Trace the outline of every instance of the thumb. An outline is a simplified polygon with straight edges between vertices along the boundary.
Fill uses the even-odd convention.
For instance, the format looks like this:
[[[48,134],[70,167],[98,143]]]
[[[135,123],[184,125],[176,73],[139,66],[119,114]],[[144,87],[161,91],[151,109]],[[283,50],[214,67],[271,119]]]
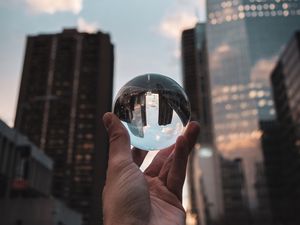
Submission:
[[[116,115],[110,112],[104,114],[103,119],[104,124],[107,130],[109,138],[109,165],[110,167],[111,163],[115,164],[118,164],[125,160],[127,161],[131,161],[132,160],[131,156],[130,145],[130,139],[127,130]]]

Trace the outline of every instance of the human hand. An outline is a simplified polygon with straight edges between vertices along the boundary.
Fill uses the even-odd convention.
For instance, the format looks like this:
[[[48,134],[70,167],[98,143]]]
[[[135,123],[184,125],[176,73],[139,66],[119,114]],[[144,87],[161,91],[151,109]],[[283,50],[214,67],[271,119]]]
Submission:
[[[112,113],[105,113],[103,120],[108,132],[110,145],[106,184],[104,188],[103,195],[104,225],[157,225],[161,224],[166,225],[185,224],[185,212],[182,206],[182,190],[185,178],[188,156],[196,141],[199,130],[199,125],[195,122],[191,122],[188,126],[183,136],[179,136],[175,144],[159,152],[154,158],[152,162],[143,173],[139,168],[148,152],[141,150],[135,148],[131,150],[130,145],[130,139],[127,131],[118,118]]]

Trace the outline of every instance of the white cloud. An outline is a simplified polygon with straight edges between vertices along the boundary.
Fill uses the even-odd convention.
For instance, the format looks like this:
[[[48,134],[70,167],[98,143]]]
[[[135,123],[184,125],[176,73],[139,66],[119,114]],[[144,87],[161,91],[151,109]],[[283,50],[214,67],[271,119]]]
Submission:
[[[182,10],[183,11],[177,10],[179,11],[171,12],[167,13],[164,18],[161,22],[159,26],[159,33],[163,36],[172,41],[170,44],[172,45],[172,55],[175,59],[179,59],[181,55],[180,46],[180,44],[181,34],[183,30],[194,27],[197,21],[197,19],[196,15],[188,11]]]
[[[179,8],[188,8],[192,10],[195,15],[197,15],[198,19],[201,21],[206,21],[206,0],[177,0],[178,9]]]
[[[171,41],[172,49],[172,54],[175,59],[179,59],[181,54],[180,51],[180,41],[182,32],[186,29],[193,28],[197,22],[205,20],[205,0],[197,0],[199,1],[191,0],[177,0],[168,10],[165,14],[160,23],[158,27],[158,33],[166,38]]]
[[[88,22],[82,18],[80,17],[77,21],[77,23],[78,31],[83,32],[92,33],[96,33],[98,29],[98,27],[97,23],[94,23]]]
[[[185,11],[177,11],[177,12],[170,14],[166,15],[165,19],[162,21],[159,28],[162,35],[169,38],[173,39],[178,42],[179,42],[181,35],[182,31],[185,29],[193,27],[196,23],[197,19],[196,15],[189,13],[191,12]]]
[[[77,14],[82,10],[82,4],[83,0],[26,0],[26,4],[27,4],[29,8],[35,12],[42,13],[46,13],[53,14],[57,12],[68,11]]]
[[[251,81],[254,82],[269,83],[271,73],[275,66],[278,58],[277,56],[274,56],[270,58],[265,58],[261,59],[258,61],[256,63],[252,68],[251,71]]]
[[[172,5],[166,13],[161,22],[159,26],[159,30],[162,35],[166,37],[177,41],[180,40],[181,34],[184,29],[187,29],[195,26],[196,22],[203,21],[205,20],[205,0],[197,0],[199,1],[191,0],[177,0],[174,5]]]

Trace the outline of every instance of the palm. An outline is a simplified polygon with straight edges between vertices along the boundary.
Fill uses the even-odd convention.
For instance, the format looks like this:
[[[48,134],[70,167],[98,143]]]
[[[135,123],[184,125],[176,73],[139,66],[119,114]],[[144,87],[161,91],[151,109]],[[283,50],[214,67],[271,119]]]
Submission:
[[[181,201],[182,195],[182,188],[184,181],[187,161],[190,150],[195,143],[198,132],[198,126],[192,123],[187,129],[184,136],[178,138],[176,144],[164,150],[161,150],[154,158],[152,162],[143,173],[139,168],[148,152],[137,149],[132,149],[130,157],[129,139],[126,131],[126,136],[120,136],[120,133],[110,134],[110,156],[107,177],[107,182],[105,186],[103,195],[104,201],[104,213],[106,224],[122,224],[157,225],[162,224],[166,225],[171,224],[184,224],[185,214]],[[120,143],[116,143],[115,139],[119,139]],[[120,142],[120,137],[123,138]]]
[[[180,222],[184,221],[185,213],[181,203],[181,195],[182,181],[177,179],[179,174],[173,174],[177,172],[172,168],[174,159],[174,153],[173,155],[174,146],[172,146],[167,149],[163,150],[157,154],[148,168],[147,168],[143,174],[138,167],[134,164],[131,165],[131,174],[128,179],[124,188],[126,187],[127,197],[127,204],[131,206],[130,210],[135,211],[137,215],[141,215],[140,209],[144,209],[146,204],[150,210],[147,211],[147,215],[143,215],[144,219],[148,217],[148,220],[144,220],[146,224],[181,224]],[[141,164],[146,153],[135,149],[132,152],[134,161],[138,166]],[[175,189],[170,186],[172,182],[177,184]],[[134,196],[130,196],[131,190],[135,190],[132,194]],[[185,168],[181,168],[183,173],[185,172]],[[168,186],[168,181],[169,182],[169,189]]]
[[[149,225],[166,224],[183,224],[185,219],[185,212],[182,207],[181,202],[173,193],[168,190],[166,186],[161,183],[159,179],[155,178],[149,181],[150,190],[151,188],[154,191],[150,191],[150,199],[151,209],[152,215],[150,219]]]

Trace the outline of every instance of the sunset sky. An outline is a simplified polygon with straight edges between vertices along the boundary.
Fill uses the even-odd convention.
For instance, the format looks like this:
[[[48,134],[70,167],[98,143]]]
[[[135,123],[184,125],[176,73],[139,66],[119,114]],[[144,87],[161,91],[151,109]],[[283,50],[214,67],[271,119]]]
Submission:
[[[78,27],[79,31],[92,32],[98,29],[111,35],[111,39],[115,46],[115,72],[114,95],[125,82],[135,76],[149,72],[161,73],[170,76],[181,84],[180,50],[180,36],[183,29],[193,27],[196,22],[205,20],[205,5],[203,0],[151,0],[146,1],[136,0],[55,0],[0,0],[0,21],[2,30],[0,36],[0,88],[1,92],[0,99],[0,118],[11,126],[14,120],[16,103],[21,75],[25,45],[26,36],[44,33],[54,33],[61,32],[63,28]]]

